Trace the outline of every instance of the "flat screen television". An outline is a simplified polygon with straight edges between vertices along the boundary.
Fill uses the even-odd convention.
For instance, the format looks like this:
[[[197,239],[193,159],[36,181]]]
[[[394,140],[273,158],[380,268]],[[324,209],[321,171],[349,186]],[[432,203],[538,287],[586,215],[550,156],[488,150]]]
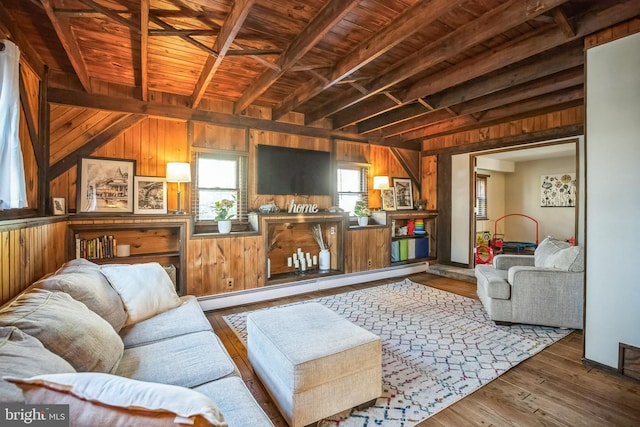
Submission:
[[[331,177],[330,152],[266,145],[257,145],[257,194],[287,195],[331,195]]]

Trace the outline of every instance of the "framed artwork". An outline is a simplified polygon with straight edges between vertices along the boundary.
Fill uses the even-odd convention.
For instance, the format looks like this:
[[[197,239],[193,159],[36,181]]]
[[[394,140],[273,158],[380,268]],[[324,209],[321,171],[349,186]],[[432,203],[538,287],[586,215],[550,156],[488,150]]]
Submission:
[[[53,197],[51,202],[53,215],[66,215],[67,212],[66,207],[66,199],[64,198]]]
[[[156,177],[134,176],[134,214],[167,214],[167,183],[165,177]]]
[[[575,207],[577,186],[576,183],[575,173],[563,173],[565,174],[545,175],[541,175],[541,193],[540,197],[541,207]]]
[[[133,209],[133,180],[135,173],[135,160],[113,159],[89,157],[91,158],[80,158],[78,166],[78,178],[79,186],[77,190],[77,213],[131,213]]]
[[[395,191],[396,201],[396,209],[400,210],[404,210],[413,209],[412,184],[411,179],[407,178],[393,178],[393,186]]]
[[[395,191],[393,187],[381,189],[382,209],[386,211],[396,211],[396,200]]]

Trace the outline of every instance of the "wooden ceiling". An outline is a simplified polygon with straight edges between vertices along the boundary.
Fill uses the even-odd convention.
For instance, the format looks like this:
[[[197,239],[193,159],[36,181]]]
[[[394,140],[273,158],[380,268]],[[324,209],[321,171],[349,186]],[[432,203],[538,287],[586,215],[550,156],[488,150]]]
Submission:
[[[49,87],[77,90],[92,94],[104,83],[128,87],[139,101],[158,101],[157,93],[173,94],[189,107],[197,110],[203,99],[223,100],[233,104],[233,114],[241,116],[250,105],[271,107],[274,121],[291,111],[304,113],[307,125],[328,118],[334,129],[364,135],[373,142],[415,148],[425,138],[583,104],[583,39],[586,35],[640,16],[640,0],[587,0],[187,0],[2,0],[0,7],[0,33],[15,40],[35,69],[48,67]]]

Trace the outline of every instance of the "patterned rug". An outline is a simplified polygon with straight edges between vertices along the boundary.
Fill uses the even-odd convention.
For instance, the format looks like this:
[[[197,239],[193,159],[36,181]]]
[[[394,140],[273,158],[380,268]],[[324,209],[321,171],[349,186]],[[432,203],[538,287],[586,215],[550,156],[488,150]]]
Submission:
[[[479,301],[414,283],[407,279],[401,282],[335,295],[298,303],[319,302],[356,324],[380,336],[382,340],[383,380],[383,393],[374,406],[361,411],[352,410],[343,412],[322,421],[320,426],[401,427],[412,426],[438,412],[496,378],[514,366],[570,333],[570,330],[525,325],[497,326],[487,316]],[[223,317],[246,346],[246,317],[248,311]]]

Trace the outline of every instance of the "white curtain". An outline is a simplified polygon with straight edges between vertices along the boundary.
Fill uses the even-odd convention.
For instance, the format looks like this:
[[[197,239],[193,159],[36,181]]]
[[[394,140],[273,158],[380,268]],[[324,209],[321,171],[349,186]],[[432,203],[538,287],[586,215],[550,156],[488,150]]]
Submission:
[[[0,170],[0,209],[21,208],[27,206],[26,188],[23,161],[19,137],[20,100],[19,89],[19,63],[20,51],[15,44],[7,40],[0,40]]]

